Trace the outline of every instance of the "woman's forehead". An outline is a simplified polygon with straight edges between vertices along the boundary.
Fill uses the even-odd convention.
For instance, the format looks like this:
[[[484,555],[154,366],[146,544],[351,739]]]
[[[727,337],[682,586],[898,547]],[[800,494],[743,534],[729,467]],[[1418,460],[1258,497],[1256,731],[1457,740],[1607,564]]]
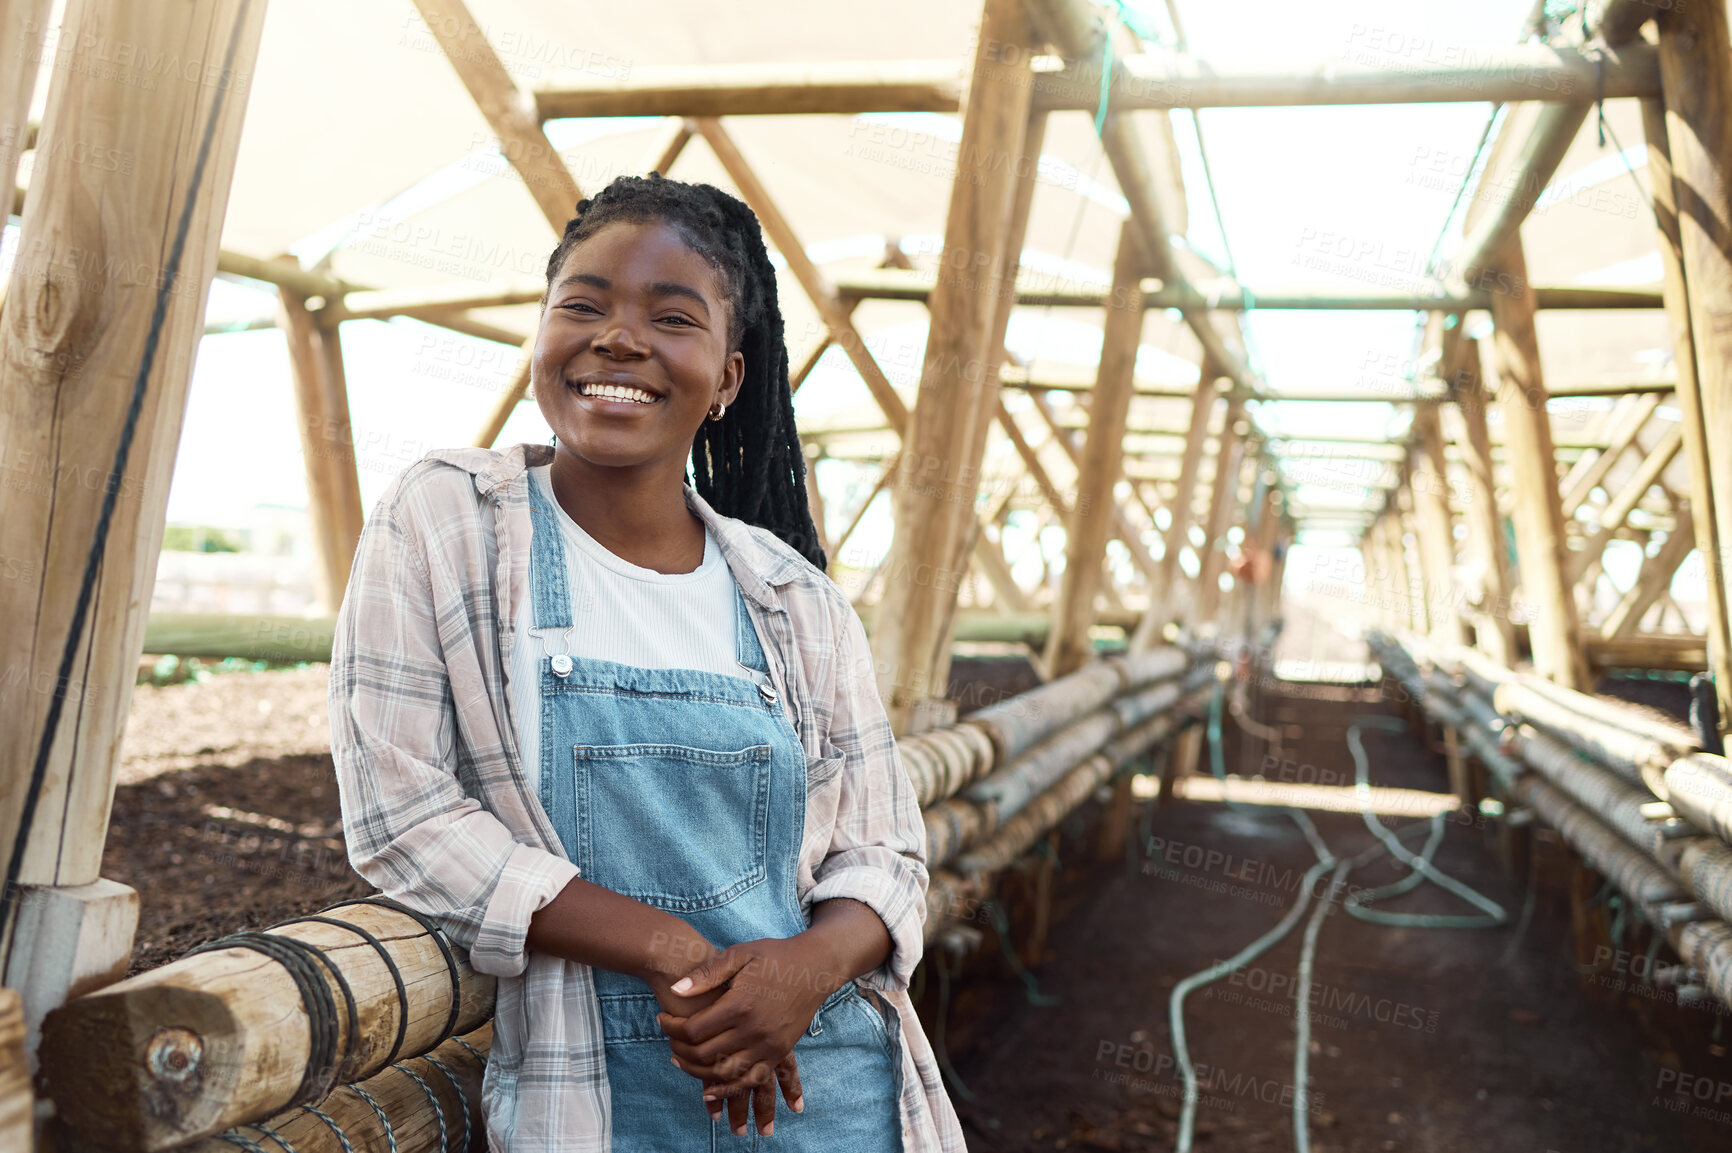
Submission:
[[[659,220],[610,222],[574,246],[566,257],[558,279],[562,281],[578,275],[599,276],[614,283],[612,287],[658,282],[674,274],[711,294],[721,295],[721,278],[709,258],[694,248],[673,225]]]

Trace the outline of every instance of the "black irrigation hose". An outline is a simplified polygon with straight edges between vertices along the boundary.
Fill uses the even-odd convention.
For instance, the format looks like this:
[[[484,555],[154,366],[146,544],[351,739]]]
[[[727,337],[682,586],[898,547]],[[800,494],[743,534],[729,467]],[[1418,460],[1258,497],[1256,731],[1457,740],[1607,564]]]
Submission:
[[[103,562],[114,511],[161,340],[169,299],[177,285],[194,208],[203,185],[206,167],[228,88],[218,85],[183,201],[181,214],[157,290],[127,414],[106,483],[98,519],[89,550],[31,774],[27,782],[17,830],[0,895],[0,940],[10,931],[17,904],[24,859],[79,650],[83,647],[85,627]],[[231,75],[242,29],[246,26],[250,0],[241,0],[226,52],[223,74]]]

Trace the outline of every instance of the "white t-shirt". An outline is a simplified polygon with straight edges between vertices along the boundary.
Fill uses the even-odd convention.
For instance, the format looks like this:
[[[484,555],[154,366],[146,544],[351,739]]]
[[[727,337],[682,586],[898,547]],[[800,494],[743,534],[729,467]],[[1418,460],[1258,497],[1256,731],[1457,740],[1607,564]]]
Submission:
[[[706,530],[703,559],[697,569],[687,573],[665,574],[624,561],[594,539],[566,514],[552,494],[549,465],[530,468],[529,479],[556,509],[563,536],[572,606],[573,628],[533,629],[533,601],[526,600],[518,614],[510,679],[511,706],[518,723],[523,769],[531,789],[539,789],[540,719],[539,675],[544,657],[564,652],[577,659],[599,659],[642,668],[679,668],[763,680],[737,661],[735,580],[712,534]]]

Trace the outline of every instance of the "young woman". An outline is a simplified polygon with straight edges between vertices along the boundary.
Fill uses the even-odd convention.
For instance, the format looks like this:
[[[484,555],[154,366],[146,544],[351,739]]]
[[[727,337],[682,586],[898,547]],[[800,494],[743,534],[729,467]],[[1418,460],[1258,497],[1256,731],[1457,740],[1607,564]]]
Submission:
[[[479,971],[500,979],[483,1106],[495,1151],[692,1152],[730,1146],[862,1152],[963,1150],[961,1132],[905,989],[921,953],[927,881],[923,827],[879,700],[863,631],[847,600],[827,578],[807,508],[775,279],[756,218],[729,194],[656,177],[619,179],[579,207],[551,258],[531,382],[556,444],[434,452],[399,477],[365,525],[338,627],[331,677],[333,745],[352,863],[385,893],[439,919]]]

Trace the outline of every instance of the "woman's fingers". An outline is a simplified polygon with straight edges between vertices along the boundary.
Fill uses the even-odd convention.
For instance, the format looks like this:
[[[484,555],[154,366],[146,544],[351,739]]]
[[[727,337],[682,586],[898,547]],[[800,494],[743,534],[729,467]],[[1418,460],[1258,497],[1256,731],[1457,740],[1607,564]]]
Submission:
[[[766,1086],[761,1086],[754,1090],[752,1096],[755,1118],[760,1133],[765,1136],[772,1135],[774,1122],[777,1086],[774,1082]]]
[[[730,1127],[733,1133],[737,1136],[745,1135],[750,1103],[750,1098],[748,1094],[733,1095],[727,1099],[727,1109]]]
[[[721,987],[754,959],[751,954],[736,947],[729,947],[716,956],[698,965],[671,985],[671,991],[678,996],[696,996]]]
[[[773,1125],[775,1106],[776,1082],[771,1066],[761,1062],[753,1066],[747,1077],[743,1079],[737,1090],[726,1097],[730,1127],[736,1136],[744,1136],[750,1114],[755,1114],[759,1130],[763,1135],[770,1136]]]
[[[803,1092],[797,1066],[797,1059],[791,1050],[775,1067],[775,1074],[784,1098],[794,1112],[803,1112]]]

